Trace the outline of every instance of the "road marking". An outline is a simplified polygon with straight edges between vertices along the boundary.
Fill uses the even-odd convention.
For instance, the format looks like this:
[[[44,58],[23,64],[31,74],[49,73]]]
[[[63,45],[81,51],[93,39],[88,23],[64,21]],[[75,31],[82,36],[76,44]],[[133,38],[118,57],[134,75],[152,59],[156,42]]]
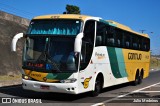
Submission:
[[[160,84],[160,82],[156,83],[146,87],[133,91],[126,94],[120,95],[114,98],[101,102],[102,104],[107,103],[112,101],[126,96],[134,93],[141,92],[143,90],[157,85]],[[100,103],[98,103],[91,106],[100,106],[98,104]],[[159,91],[158,90],[158,92],[159,92]]]
[[[109,100],[103,102],[107,102],[106,103],[117,99],[123,97],[124,97],[131,94],[136,93],[143,90],[154,86],[160,84],[160,82],[158,83],[156,83],[146,87],[133,91],[123,95],[118,96]]]
[[[105,106],[105,104],[103,103],[99,103],[91,105],[92,106]]]
[[[160,87],[160,85],[156,85],[153,87]]]
[[[140,91],[137,93],[160,93],[160,91]]]

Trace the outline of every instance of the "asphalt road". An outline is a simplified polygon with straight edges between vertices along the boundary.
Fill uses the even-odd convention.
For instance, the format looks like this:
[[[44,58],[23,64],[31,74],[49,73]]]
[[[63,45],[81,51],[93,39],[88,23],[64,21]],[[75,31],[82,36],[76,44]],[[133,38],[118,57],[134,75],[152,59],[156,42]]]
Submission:
[[[2,102],[2,98],[7,98],[11,99],[12,104],[8,103],[2,103],[0,105],[9,105],[7,106],[13,105],[17,106],[18,105],[23,105],[49,106],[83,106],[98,105],[97,103],[103,104],[106,105],[119,105],[130,104],[130,106],[135,105],[141,105],[150,106],[152,102],[152,106],[155,105],[160,106],[160,71],[152,71],[149,76],[149,77],[143,80],[142,84],[138,85],[139,86],[134,86],[129,83],[127,83],[111,87],[104,89],[101,94],[97,97],[92,97],[91,98],[90,93],[86,93],[78,95],[73,95],[54,93],[42,93],[38,92],[28,91],[22,89],[21,85],[11,86],[5,87],[1,87],[0,90],[0,102]],[[18,103],[17,105],[18,100],[22,100],[18,102],[24,102],[30,100],[36,101],[40,104],[32,104],[24,103],[26,104]],[[4,99],[3,99],[3,102],[7,101]]]

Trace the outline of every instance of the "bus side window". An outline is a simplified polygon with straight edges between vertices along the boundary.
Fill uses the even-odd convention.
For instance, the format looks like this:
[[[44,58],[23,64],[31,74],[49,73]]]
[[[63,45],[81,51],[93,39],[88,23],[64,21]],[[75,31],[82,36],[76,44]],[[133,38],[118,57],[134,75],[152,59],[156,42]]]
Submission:
[[[132,44],[131,39],[131,34],[126,32],[123,34],[124,41],[123,44],[124,48],[130,49],[132,47],[131,44]]]
[[[113,35],[110,35],[108,38],[108,43],[110,46],[114,46],[115,41]]]
[[[88,42],[93,45],[94,43],[94,39],[95,25],[95,21],[91,20],[90,20],[86,22],[84,29],[84,35],[83,40],[87,42]]]
[[[134,50],[139,50],[139,39],[137,35],[133,35],[133,40],[132,38],[133,44],[134,45],[132,45]]]
[[[137,49],[137,43],[134,42],[133,45],[133,49]]]
[[[111,26],[110,26],[106,29],[108,29],[107,32],[107,37],[106,41],[107,39],[106,44],[108,46],[115,46],[115,35],[114,37],[115,32],[115,28]]]
[[[129,41],[124,42],[126,43],[125,46],[126,44],[126,48],[129,48],[130,44],[129,45]]]
[[[147,39],[143,38],[142,43],[142,50],[144,50],[144,52],[147,48],[146,40]]]
[[[141,50],[142,50],[142,37],[140,35],[138,38],[138,49]]]
[[[105,44],[106,30],[105,24],[101,22],[97,22],[97,26],[96,37],[96,46],[104,46]]]
[[[142,43],[142,50],[147,51],[151,50],[150,49],[150,40],[147,38],[143,38]]]
[[[116,33],[115,31],[116,35],[116,38],[115,36],[116,40],[116,47],[122,47],[122,42],[123,38],[122,40],[123,35],[122,31],[120,29],[116,29]]]
[[[150,49],[150,39],[147,39],[147,51],[151,50]]]

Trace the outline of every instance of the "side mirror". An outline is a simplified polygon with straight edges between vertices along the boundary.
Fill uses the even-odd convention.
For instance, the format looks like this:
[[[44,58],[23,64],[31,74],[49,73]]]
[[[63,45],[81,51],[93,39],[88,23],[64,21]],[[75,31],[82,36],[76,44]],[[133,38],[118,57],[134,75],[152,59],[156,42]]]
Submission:
[[[15,35],[12,40],[11,47],[11,51],[16,51],[16,46],[18,39],[22,38],[24,35],[23,33],[19,33]]]
[[[75,39],[74,48],[74,52],[80,52],[81,50],[82,43],[83,33],[79,33],[76,37]]]

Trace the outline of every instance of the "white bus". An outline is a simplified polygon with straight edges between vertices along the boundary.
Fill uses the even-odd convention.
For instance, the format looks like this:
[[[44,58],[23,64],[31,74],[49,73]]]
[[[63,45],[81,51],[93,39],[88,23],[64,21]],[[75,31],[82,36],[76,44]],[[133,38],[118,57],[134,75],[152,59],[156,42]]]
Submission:
[[[150,40],[147,34],[141,34],[136,32],[132,30],[126,26],[113,21],[106,21],[98,17],[94,17],[82,15],[77,15],[66,14],[62,15],[51,15],[39,16],[32,19],[29,26],[28,30],[26,34],[20,33],[14,36],[12,43],[12,51],[16,51],[16,43],[21,37],[25,37],[25,43],[23,53],[23,62],[22,67],[23,71],[22,76],[22,85],[24,89],[42,92],[56,92],[72,94],[78,94],[90,91],[92,92],[93,96],[97,96],[103,88],[115,85],[133,81],[135,85],[140,84],[143,78],[146,78],[149,74],[150,52]]]

